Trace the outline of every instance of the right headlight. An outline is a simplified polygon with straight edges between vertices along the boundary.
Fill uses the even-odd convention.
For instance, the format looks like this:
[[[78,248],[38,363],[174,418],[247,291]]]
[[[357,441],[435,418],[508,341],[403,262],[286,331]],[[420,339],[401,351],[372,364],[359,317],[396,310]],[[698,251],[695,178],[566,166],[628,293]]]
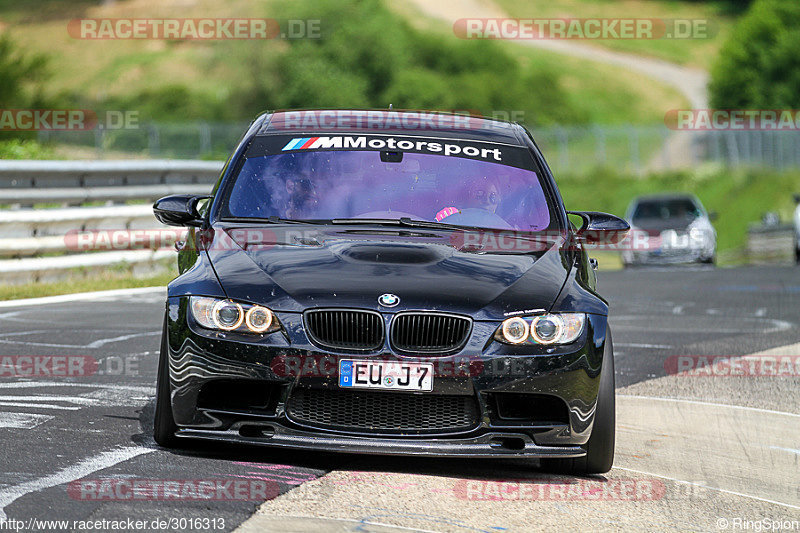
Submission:
[[[573,342],[581,335],[585,325],[586,315],[582,313],[557,313],[522,317],[513,317],[504,321],[498,329],[494,336],[495,339],[506,344],[519,345],[523,344],[536,345],[543,345],[566,344]]]
[[[197,296],[190,296],[190,310],[193,317],[201,326],[210,329],[222,331],[235,331],[240,333],[261,334],[271,333],[280,329],[280,324],[272,311],[265,306],[240,303],[231,300]]]

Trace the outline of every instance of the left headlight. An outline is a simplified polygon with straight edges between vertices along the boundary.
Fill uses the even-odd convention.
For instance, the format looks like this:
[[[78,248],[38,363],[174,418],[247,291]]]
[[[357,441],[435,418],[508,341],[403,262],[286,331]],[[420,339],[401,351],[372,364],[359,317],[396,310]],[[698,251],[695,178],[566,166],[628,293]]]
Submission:
[[[586,315],[582,313],[560,313],[521,317],[513,317],[504,321],[495,333],[494,338],[502,343],[516,345],[543,345],[566,344],[573,342],[581,335],[585,325]]]
[[[230,300],[196,296],[190,296],[190,311],[195,320],[205,328],[224,331],[234,331],[239,333],[262,334],[271,333],[280,329],[280,324],[272,311],[264,306],[240,303]]]

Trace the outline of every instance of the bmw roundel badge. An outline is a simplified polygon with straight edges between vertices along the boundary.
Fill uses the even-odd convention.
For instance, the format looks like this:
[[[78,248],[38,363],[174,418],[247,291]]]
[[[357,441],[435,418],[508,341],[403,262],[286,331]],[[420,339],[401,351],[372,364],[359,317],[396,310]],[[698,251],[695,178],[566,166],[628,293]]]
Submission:
[[[380,296],[378,299],[379,304],[386,307],[394,307],[399,304],[400,298],[393,294],[388,293]]]

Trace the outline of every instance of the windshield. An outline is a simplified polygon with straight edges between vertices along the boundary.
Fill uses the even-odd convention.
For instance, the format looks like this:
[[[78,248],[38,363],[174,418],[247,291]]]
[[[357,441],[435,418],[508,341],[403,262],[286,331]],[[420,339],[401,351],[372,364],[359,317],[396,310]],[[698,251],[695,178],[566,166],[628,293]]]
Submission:
[[[360,218],[385,219],[406,218],[464,226],[531,231],[547,230],[551,221],[550,207],[538,176],[534,171],[482,160],[412,152],[392,153],[397,162],[384,162],[379,151],[309,151],[248,157],[221,203],[222,218],[262,218],[275,217],[288,219],[321,220]]]
[[[667,220],[671,219],[688,220],[692,220],[701,216],[700,210],[690,198],[677,198],[676,199],[658,200],[649,200],[639,202],[635,209],[632,219],[634,223],[638,221],[647,220]]]

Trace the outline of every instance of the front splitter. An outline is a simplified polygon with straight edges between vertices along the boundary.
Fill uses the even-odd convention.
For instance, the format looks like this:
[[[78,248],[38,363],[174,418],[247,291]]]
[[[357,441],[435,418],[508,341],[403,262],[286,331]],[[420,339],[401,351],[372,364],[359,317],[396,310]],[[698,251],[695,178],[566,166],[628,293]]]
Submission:
[[[571,458],[584,456],[587,452],[579,446],[539,446],[527,435],[516,433],[492,432],[474,438],[444,439],[366,437],[335,435],[324,435],[292,429],[275,423],[263,424],[239,423],[227,430],[182,429],[175,433],[177,437],[267,446],[279,448],[311,450],[341,453],[443,457],[486,458]]]

